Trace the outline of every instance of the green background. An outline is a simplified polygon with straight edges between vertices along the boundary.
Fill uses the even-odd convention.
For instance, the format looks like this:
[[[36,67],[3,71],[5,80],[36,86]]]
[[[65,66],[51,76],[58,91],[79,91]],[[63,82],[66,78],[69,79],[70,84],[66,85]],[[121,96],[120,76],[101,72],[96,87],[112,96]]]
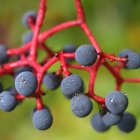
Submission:
[[[126,140],[139,139],[140,133],[140,108],[139,110],[140,102],[140,84],[128,83],[130,84],[123,84],[122,91],[126,93],[129,99],[129,106],[127,110],[135,115],[137,119],[137,127],[132,133],[126,134],[119,131],[116,126],[112,127],[108,132],[99,134],[93,130],[90,124],[90,119],[93,114],[98,111],[97,104],[93,101],[94,106],[93,111],[88,117],[81,119],[78,118],[73,115],[71,110],[69,101],[63,97],[59,89],[52,91],[47,91],[47,95],[43,99],[45,104],[48,105],[52,112],[54,118],[54,122],[51,129],[42,132],[37,130],[32,126],[31,115],[32,110],[35,106],[35,102],[34,99],[27,99],[12,112],[8,113],[0,111],[0,140],[23,140],[27,139],[32,140],[78,140],[76,139],[85,140],[95,140],[99,139],[110,140]],[[139,52],[140,53],[140,0],[105,0],[107,1],[99,0],[82,0],[84,6],[87,23],[94,34],[100,45],[103,50],[108,53],[114,53],[117,55],[120,50],[124,48],[129,48]],[[22,35],[27,29],[21,25],[21,17],[26,10],[37,9],[38,7],[39,0],[31,0],[27,1],[23,0],[0,0],[0,42],[5,44],[9,47],[16,47],[22,45],[21,38]],[[76,17],[73,0],[48,0],[46,17],[43,28],[42,30],[47,29],[61,22],[73,19]],[[46,42],[52,49],[57,51],[63,48],[65,44],[73,43],[79,45],[89,43],[85,35],[77,28],[73,27],[55,35]],[[102,66],[98,73],[95,85],[95,92],[102,96],[107,95],[109,91],[114,90],[115,84],[115,80],[107,70]],[[126,77],[138,77],[140,70],[122,70],[121,73]],[[13,84],[10,75],[5,77],[1,77],[0,81],[5,84],[5,88]],[[80,74],[85,81],[85,89],[87,89],[88,81],[88,75],[84,72],[79,71],[71,71]],[[57,65],[51,69],[51,71],[56,69]]]

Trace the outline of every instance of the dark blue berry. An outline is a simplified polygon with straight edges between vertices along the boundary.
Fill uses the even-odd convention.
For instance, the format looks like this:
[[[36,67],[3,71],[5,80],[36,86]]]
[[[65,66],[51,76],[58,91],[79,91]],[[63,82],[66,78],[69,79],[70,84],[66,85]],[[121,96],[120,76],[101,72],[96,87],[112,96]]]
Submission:
[[[3,90],[3,87],[1,83],[0,84],[0,94]]]
[[[31,41],[33,37],[33,32],[31,31],[27,31],[29,32],[24,33],[22,39],[23,44],[25,44]]]
[[[136,126],[136,119],[134,115],[130,113],[125,113],[124,112],[123,117],[119,124],[118,123],[118,128],[122,131],[126,133],[130,132],[134,130]]]
[[[69,98],[71,98],[75,95],[80,93],[83,92],[83,87],[84,85],[83,81],[80,76],[79,76],[75,74],[71,74],[73,75],[68,76],[62,80],[61,84],[61,88],[62,92],[64,95],[65,96]]]
[[[0,45],[0,65],[1,65],[7,62],[9,58],[7,52],[6,46],[1,44]]]
[[[23,67],[19,67],[15,69],[15,74],[16,76],[22,72],[23,72],[27,71],[32,72],[32,68],[28,66],[21,66]]]
[[[48,73],[44,76],[43,81],[43,82],[47,88],[51,90],[55,89],[59,86],[60,82],[60,81],[59,77],[54,74],[56,73]]]
[[[125,67],[131,69],[136,69],[140,67],[140,55],[133,51],[126,49],[128,50],[125,50],[121,52],[120,52],[119,56],[122,57],[126,57],[127,59],[127,61]]]
[[[10,91],[3,91],[0,95],[0,109],[7,112],[12,111],[16,106],[17,102],[14,96],[11,95]]]
[[[84,66],[90,66],[94,64],[96,62],[97,58],[97,53],[94,47],[90,45],[82,45],[78,48],[77,49],[75,53],[75,58],[78,63]]]
[[[93,105],[92,104],[92,103],[89,98],[85,95],[80,94],[80,95],[73,96],[70,102],[71,102],[71,107],[74,114],[79,117],[84,117],[88,115],[89,115],[89,114],[92,110]]]
[[[23,72],[20,72],[22,73],[18,74],[15,80],[15,87],[18,93],[24,96],[29,96],[33,94],[34,94],[37,88],[38,82],[36,76],[35,77],[34,73],[27,71]]]
[[[41,110],[36,110],[34,111],[32,116],[32,120],[34,127],[40,130],[45,130],[51,127],[53,120],[52,116],[50,112],[50,111],[46,108]]]
[[[72,44],[67,44],[69,45],[65,45],[63,51],[67,53],[74,53],[75,52],[77,48],[76,45]],[[73,60],[72,58],[67,58],[65,59],[69,62]]]
[[[29,27],[28,23],[28,19],[31,17],[32,18],[34,23],[36,22],[37,13],[35,11],[29,10],[31,11],[27,11],[23,16],[22,19],[22,23],[25,27]]]
[[[100,113],[95,113],[91,119],[91,124],[94,129],[98,132],[103,132],[107,131],[110,127],[104,124],[102,116]]]
[[[10,92],[9,93],[9,94],[14,95],[16,95],[17,92],[14,86],[12,87],[10,87],[5,90]]]
[[[123,113],[126,109],[128,105],[128,99],[126,95],[119,91],[113,91],[111,92],[106,96],[105,101],[106,106],[109,111],[114,114],[118,114]]]
[[[119,123],[122,118],[122,115],[120,114],[115,114],[108,112],[103,116],[103,121],[105,125],[109,126],[114,125],[118,123]]]

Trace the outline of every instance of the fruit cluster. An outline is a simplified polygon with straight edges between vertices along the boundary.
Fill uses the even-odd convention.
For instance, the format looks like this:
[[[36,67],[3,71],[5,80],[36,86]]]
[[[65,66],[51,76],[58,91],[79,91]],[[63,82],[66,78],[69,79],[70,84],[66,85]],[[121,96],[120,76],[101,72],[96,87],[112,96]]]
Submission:
[[[52,28],[41,33],[40,30],[42,26],[45,15],[46,9],[46,0],[40,0],[40,3],[38,12],[33,11],[29,11],[25,13],[22,19],[23,25],[32,31],[25,33],[22,39],[24,44],[19,48],[10,49],[6,49],[6,46],[1,44],[0,47],[0,75],[4,75],[9,74],[14,77],[14,86],[7,89],[3,89],[3,87],[0,83],[0,109],[7,112],[11,111],[18,105],[20,101],[26,98],[35,98],[36,102],[36,107],[33,109],[32,118],[33,125],[40,130],[46,130],[52,125],[53,119],[52,115],[48,107],[43,104],[42,97],[44,94],[41,88],[42,83],[50,90],[54,90],[60,86],[62,93],[66,98],[70,100],[71,108],[74,115],[81,118],[85,117],[91,113],[93,106],[91,99],[95,100],[99,104],[100,110],[99,112],[94,114],[91,120],[91,124],[94,129],[99,132],[103,132],[109,129],[113,125],[118,125],[118,128],[124,132],[131,132],[135,128],[136,124],[136,119],[132,114],[125,112],[128,105],[128,99],[126,95],[120,91],[121,89],[121,85],[125,82],[140,82],[140,78],[135,78],[131,79],[122,77],[119,71],[123,68],[128,69],[140,69],[140,54],[137,53],[131,50],[125,50],[121,52],[118,57],[103,52],[100,47],[87,25],[85,20],[84,11],[80,0],[75,0],[75,4],[77,12],[77,19],[72,21],[68,21],[55,26]],[[72,44],[66,45],[63,50],[60,50],[60,52],[54,52],[46,45],[45,41],[50,37],[56,33],[60,31],[68,28],[73,26],[79,26],[89,39],[90,44],[85,44],[78,47]],[[95,94],[94,89],[94,84],[97,72],[102,64],[109,70],[116,80],[116,89],[112,91],[104,98],[99,96]],[[90,76],[89,82],[89,86],[88,91],[84,91],[84,82],[82,78],[77,74],[71,73],[69,69],[78,69],[83,70],[88,72]],[[38,56],[37,51],[39,49],[43,50],[46,54],[46,57],[40,62],[37,61]],[[58,61],[60,62],[60,68],[54,72],[48,72],[48,69]],[[9,59],[16,55],[17,59],[13,61]],[[113,62],[115,61],[117,62],[113,66],[109,61]]]

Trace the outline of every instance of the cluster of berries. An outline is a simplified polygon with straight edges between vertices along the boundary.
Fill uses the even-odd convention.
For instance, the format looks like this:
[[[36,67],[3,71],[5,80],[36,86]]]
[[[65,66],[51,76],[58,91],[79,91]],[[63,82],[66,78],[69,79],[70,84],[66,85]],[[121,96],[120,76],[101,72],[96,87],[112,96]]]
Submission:
[[[95,100],[96,102],[100,104],[100,112],[94,114],[91,120],[91,124],[94,129],[99,132],[103,132],[109,129],[113,125],[117,125],[120,130],[124,132],[130,132],[135,129],[136,123],[136,119],[132,114],[125,112],[128,105],[128,99],[126,95],[120,91],[120,87],[123,82],[140,82],[140,79],[125,79],[120,76],[119,72],[121,68],[132,69],[140,69],[140,54],[130,50],[125,50],[121,52],[118,57],[104,53],[101,51],[86,25],[85,21],[82,23],[78,21],[83,17],[83,11],[80,0],[75,0],[76,5],[79,16],[77,22],[78,23],[68,22],[57,26],[51,30],[47,31],[43,34],[39,35],[39,31],[42,24],[43,19],[45,11],[45,0],[41,0],[38,14],[33,11],[26,12],[22,19],[22,24],[33,30],[28,32],[23,35],[23,42],[24,46],[18,49],[11,49],[7,50],[5,45],[0,44],[0,75],[9,74],[14,76],[14,86],[4,90],[2,84],[0,84],[0,109],[7,112],[12,111],[20,101],[26,98],[36,98],[36,107],[37,108],[33,109],[32,118],[33,125],[40,130],[46,130],[52,125],[53,119],[52,115],[48,107],[43,104],[41,96],[44,95],[41,88],[42,83],[50,90],[54,90],[60,86],[62,93],[66,98],[70,100],[71,109],[75,116],[82,118],[90,114],[93,108],[93,105],[91,99]],[[64,46],[64,49],[59,52],[55,53],[49,48],[45,44],[43,38],[48,39],[46,38],[62,29],[67,27],[76,25],[77,24],[84,28],[83,29],[91,41],[91,45],[87,44],[81,45],[78,47],[72,44]],[[94,81],[98,70],[101,65],[105,65],[108,69],[113,75],[116,79],[117,83],[117,87],[115,91],[110,92],[105,98],[95,95],[94,90]],[[88,71],[90,74],[89,91],[87,92],[84,91],[84,81],[78,74],[74,74],[69,71],[69,68],[79,69]],[[47,57],[41,63],[37,62],[36,57],[36,52],[38,47],[47,52]],[[60,61],[61,65],[59,70],[56,72],[49,72],[47,71],[56,61]],[[114,68],[105,60],[107,59],[118,62]],[[11,57],[16,54],[17,56],[17,60],[13,62],[9,62]]]

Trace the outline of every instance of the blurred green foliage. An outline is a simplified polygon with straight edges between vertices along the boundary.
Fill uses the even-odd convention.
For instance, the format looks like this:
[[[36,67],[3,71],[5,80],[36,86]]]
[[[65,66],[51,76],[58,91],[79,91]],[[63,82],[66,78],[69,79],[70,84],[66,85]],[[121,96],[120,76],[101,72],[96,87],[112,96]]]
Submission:
[[[46,140],[44,139],[53,140],[78,140],[76,139],[85,140],[103,139],[106,140],[126,140],[139,139],[140,125],[140,112],[139,108],[140,104],[139,100],[140,98],[140,84],[123,84],[122,91],[127,93],[129,100],[129,106],[127,110],[136,115],[137,119],[137,127],[132,133],[128,134],[121,133],[116,127],[112,127],[108,132],[101,134],[94,131],[90,125],[90,119],[92,114],[98,110],[97,104],[93,102],[94,106],[93,111],[87,118],[81,119],[77,118],[72,114],[69,101],[63,97],[59,89],[53,91],[47,91],[47,95],[44,97],[44,101],[50,108],[54,117],[54,122],[52,128],[46,131],[41,132],[33,128],[31,120],[31,114],[32,110],[35,106],[34,100],[26,100],[11,113],[7,113],[0,111],[0,140],[23,140],[27,139],[34,140]],[[82,0],[84,6],[87,22],[92,31],[100,44],[103,51],[117,54],[122,48],[129,48],[137,51],[140,53],[140,0],[105,0],[107,1],[99,0]],[[16,47],[21,45],[21,36],[27,29],[22,26],[21,21],[21,15],[28,10],[33,9],[37,10],[38,6],[39,0],[32,0],[28,1],[22,0],[0,0],[0,42],[7,44],[8,47]],[[72,19],[76,17],[73,0],[48,0],[46,17],[43,28],[42,30],[47,29],[59,23]],[[79,28],[73,27],[55,35],[46,42],[52,49],[57,51],[63,48],[64,45],[68,43],[73,43],[78,45],[82,44],[89,43],[86,37]],[[115,81],[109,72],[103,67],[102,67],[98,73],[95,88],[96,93],[104,96],[115,87]],[[123,70],[122,73],[126,77],[138,77],[140,70],[128,70],[130,71]],[[9,75],[5,77],[1,77],[0,81],[5,84],[5,88],[12,84],[12,79]],[[78,70],[73,72],[80,74],[85,81],[85,89],[88,85],[88,77],[87,73]],[[58,66],[58,64],[51,68],[51,70],[55,70]]]

